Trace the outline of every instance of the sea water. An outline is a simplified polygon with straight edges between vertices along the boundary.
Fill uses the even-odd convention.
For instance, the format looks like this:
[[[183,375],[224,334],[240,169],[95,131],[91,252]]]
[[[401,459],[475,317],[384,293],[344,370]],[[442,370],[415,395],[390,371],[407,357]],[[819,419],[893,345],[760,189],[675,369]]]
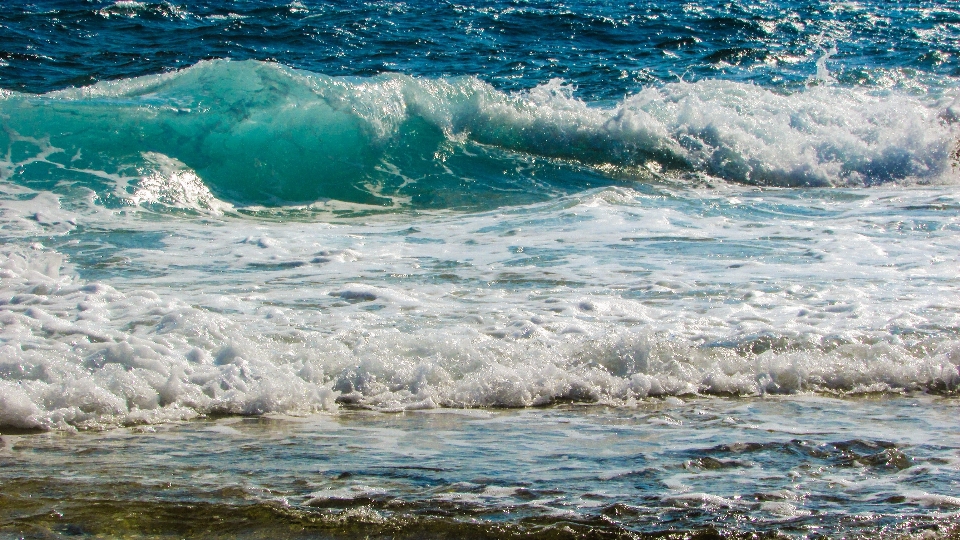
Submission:
[[[669,2],[656,5],[605,2],[339,3],[7,2],[0,9],[0,340],[0,533],[8,535],[504,537],[785,534],[794,536],[957,535],[960,444],[956,395],[960,382],[960,9],[937,2]]]

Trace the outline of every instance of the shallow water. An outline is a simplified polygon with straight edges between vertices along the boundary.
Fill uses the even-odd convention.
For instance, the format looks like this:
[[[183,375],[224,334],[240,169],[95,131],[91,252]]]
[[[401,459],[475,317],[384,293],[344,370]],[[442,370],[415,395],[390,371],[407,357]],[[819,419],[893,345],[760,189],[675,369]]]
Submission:
[[[135,537],[227,536],[287,538],[304,537],[661,537],[665,535],[736,538],[755,534],[784,537],[922,537],[956,537],[960,523],[960,438],[956,400],[916,396],[839,399],[812,396],[791,398],[651,400],[630,408],[570,406],[520,410],[441,410],[390,414],[351,409],[334,415],[227,418],[89,433],[4,435],[0,457],[4,504],[0,514],[0,534],[9,537],[96,535]]]

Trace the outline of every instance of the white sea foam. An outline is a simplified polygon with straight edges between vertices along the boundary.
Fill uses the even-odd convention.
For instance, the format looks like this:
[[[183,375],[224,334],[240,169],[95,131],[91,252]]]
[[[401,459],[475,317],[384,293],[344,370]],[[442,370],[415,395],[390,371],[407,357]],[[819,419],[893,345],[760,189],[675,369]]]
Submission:
[[[627,190],[585,196],[582,202],[532,207],[521,212],[427,217],[418,221],[413,242],[396,242],[409,223],[399,216],[378,223],[286,223],[222,217],[218,225],[172,217],[158,222],[117,214],[113,224],[162,230],[175,219],[180,229],[160,246],[125,249],[122,265],[155,277],[82,278],[60,253],[44,247],[4,247],[0,301],[0,371],[5,386],[2,421],[14,426],[53,428],[156,422],[214,412],[250,414],[335,410],[335,401],[389,411],[451,407],[529,406],[569,400],[629,406],[640,399],[698,393],[748,395],[807,392],[850,393],[956,388],[960,382],[960,341],[950,330],[960,312],[956,295],[926,296],[927,282],[897,278],[904,271],[950,290],[956,282],[954,239],[948,233],[930,235],[923,245],[902,244],[898,234],[863,239],[862,230],[890,219],[883,192],[850,203],[862,213],[824,224],[835,232],[813,235],[802,249],[824,255],[802,265],[744,254],[725,260],[703,255],[704,247],[755,239],[753,229],[702,220],[695,225],[664,201]],[[543,267],[537,263],[567,235],[565,220],[549,221],[570,212],[579,214],[578,241]],[[771,193],[759,198],[740,190],[733,204],[753,208],[784,208]],[[812,234],[797,230],[792,218],[767,218],[765,236]],[[897,199],[896,205],[918,204],[929,197],[918,191],[910,202]],[[621,272],[638,262],[646,268],[639,276]],[[745,256],[756,264],[729,268]],[[779,244],[778,258],[795,248]],[[641,222],[645,236],[632,238]],[[620,237],[616,251],[605,247]],[[546,220],[531,229],[529,219]],[[870,279],[857,277],[869,267]],[[712,192],[719,202],[730,196]]]
[[[682,505],[697,504],[701,504],[705,506],[711,506],[727,508],[731,508],[742,507],[746,505],[744,502],[738,500],[705,493],[687,493],[668,497],[667,500],[674,501]]]
[[[255,414],[277,411],[307,411],[333,407],[334,393],[323,382],[322,368],[301,357],[279,362],[268,358],[226,318],[209,317],[175,301],[167,302],[147,290],[126,295],[105,284],[83,282],[72,276],[60,276],[58,256],[46,252],[30,253],[7,249],[3,252],[4,292],[0,314],[3,324],[0,367],[4,376],[3,422],[7,425],[48,428],[165,421],[215,411]],[[128,330],[138,320],[152,326],[151,336]],[[203,346],[205,341],[224,337],[224,333],[237,337],[212,348]]]
[[[168,2],[156,3],[148,3],[135,0],[119,0],[114,2],[110,5],[97,11],[100,16],[105,18],[118,17],[135,18],[140,16],[145,13],[159,15],[164,17],[182,19],[187,17],[188,13],[181,7]]]
[[[925,505],[948,507],[960,507],[960,497],[922,492],[923,493],[909,493],[908,498]]]
[[[787,519],[810,515],[812,513],[808,510],[798,509],[795,505],[787,502],[779,501],[766,501],[761,504],[761,510],[782,518]]]

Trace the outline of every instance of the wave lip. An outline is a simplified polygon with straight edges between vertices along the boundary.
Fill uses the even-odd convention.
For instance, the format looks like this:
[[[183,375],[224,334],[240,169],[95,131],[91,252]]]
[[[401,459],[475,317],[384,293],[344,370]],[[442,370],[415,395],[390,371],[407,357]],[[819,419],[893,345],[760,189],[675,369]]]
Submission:
[[[587,103],[575,98],[572,87],[555,80],[525,92],[504,93],[473,77],[430,80],[401,75],[384,75],[367,79],[328,76],[290,69],[273,63],[221,60],[204,62],[178,72],[104,83],[37,96],[10,94],[0,102],[0,111],[6,117],[4,141],[8,149],[4,177],[25,184],[52,173],[62,177],[128,175],[135,170],[158,171],[156,155],[179,163],[197,175],[215,197],[237,205],[275,205],[331,199],[372,205],[423,204],[437,193],[471,190],[492,195],[514,181],[513,190],[541,189],[558,179],[532,180],[543,157],[596,171],[642,171],[645,175],[704,175],[729,181],[768,186],[820,186],[955,182],[957,145],[956,96],[930,101],[907,95],[822,85],[784,96],[755,85],[716,80],[674,83],[644,90],[617,103]],[[512,176],[511,169],[530,170]]]

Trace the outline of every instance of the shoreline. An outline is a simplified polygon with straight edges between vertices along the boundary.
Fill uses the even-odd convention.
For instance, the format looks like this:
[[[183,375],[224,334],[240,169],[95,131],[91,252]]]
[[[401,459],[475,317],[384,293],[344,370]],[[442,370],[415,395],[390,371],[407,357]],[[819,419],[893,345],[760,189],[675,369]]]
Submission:
[[[960,498],[950,495],[959,483],[960,430],[950,427],[960,400],[925,396],[857,399],[779,397],[758,399],[728,398],[667,399],[631,410],[597,406],[564,405],[532,409],[451,409],[394,413],[355,410],[308,416],[227,417],[90,432],[2,435],[0,453],[0,538],[80,536],[152,538],[176,537],[325,538],[523,537],[528,538],[731,538],[820,535],[824,537],[917,536],[930,529],[941,538],[957,538],[960,527]]]

